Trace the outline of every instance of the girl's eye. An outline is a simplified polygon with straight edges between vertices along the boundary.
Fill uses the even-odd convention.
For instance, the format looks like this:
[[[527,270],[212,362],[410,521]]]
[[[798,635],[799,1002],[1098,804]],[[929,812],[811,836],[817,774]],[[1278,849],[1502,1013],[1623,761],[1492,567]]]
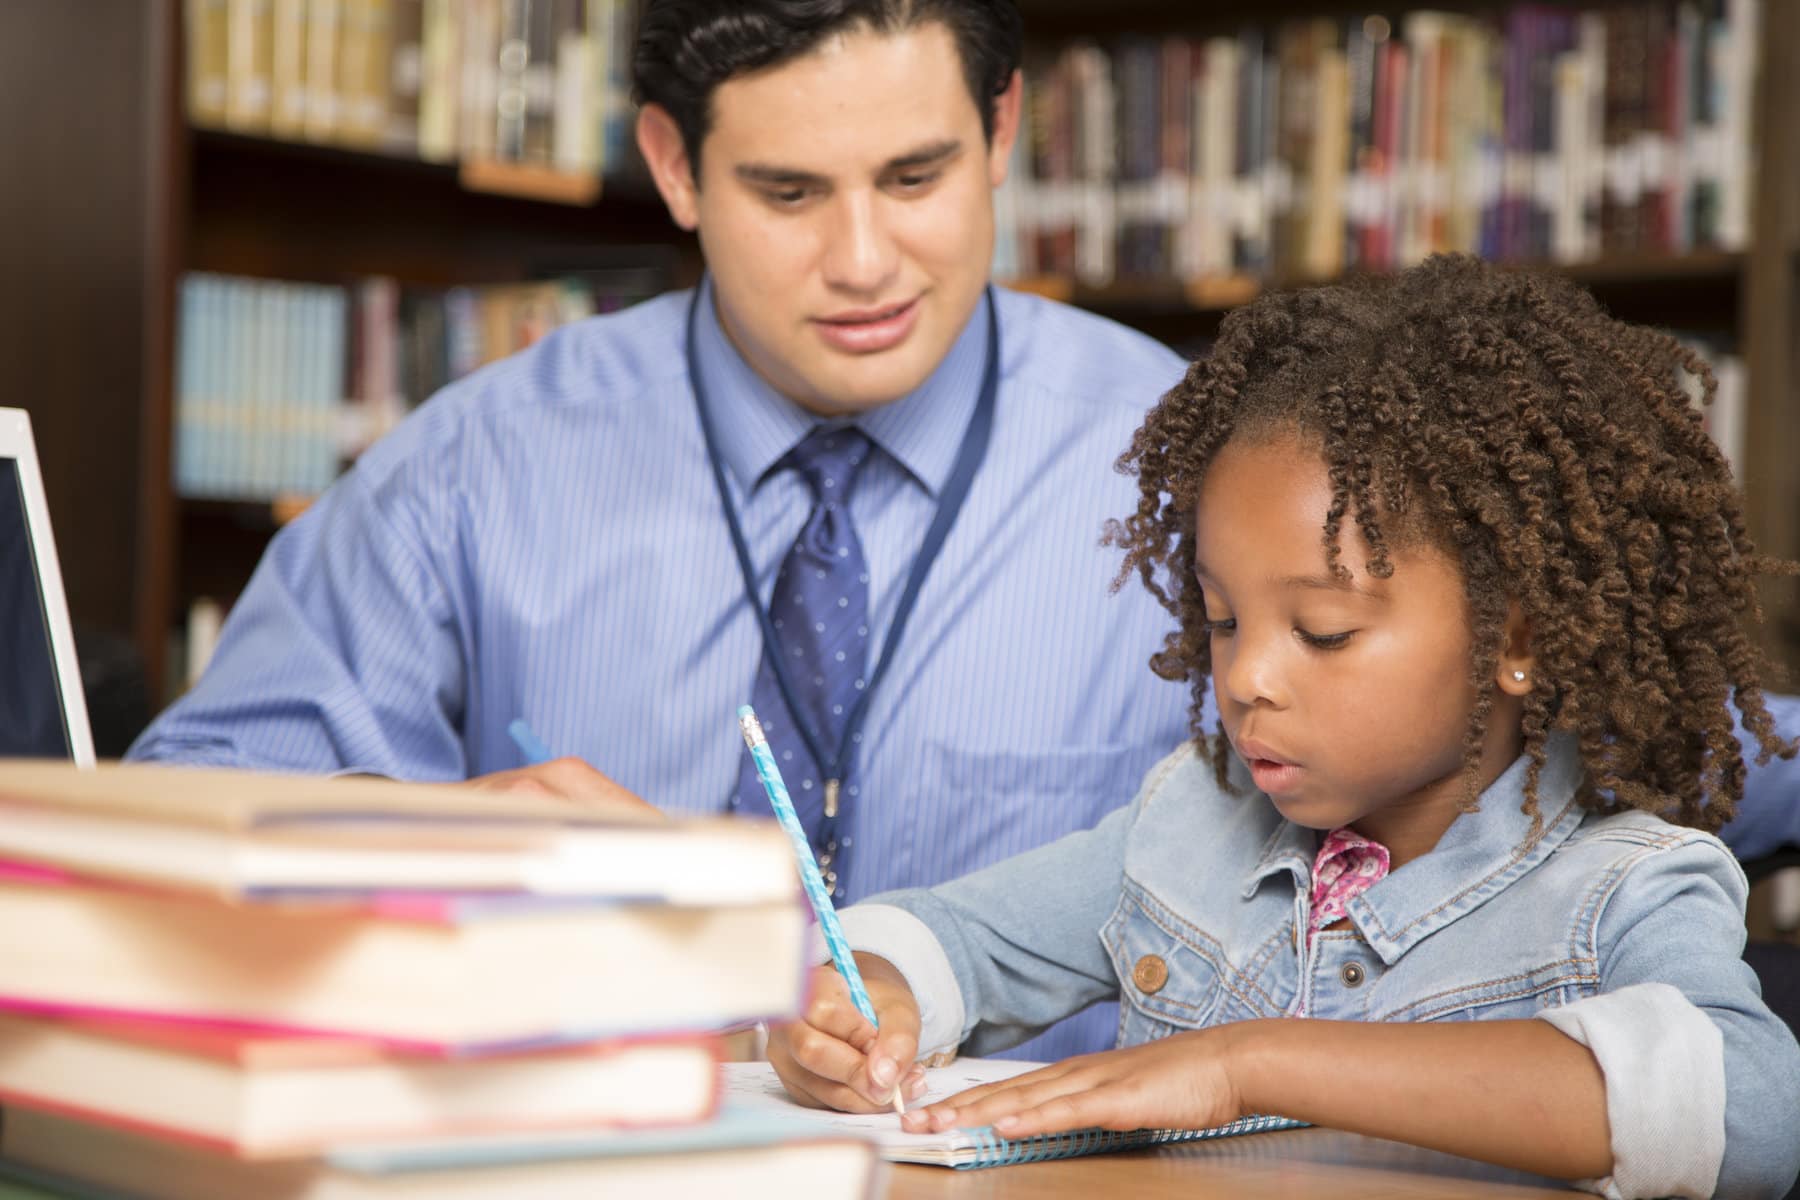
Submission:
[[[1235,631],[1236,619],[1226,618],[1218,620],[1204,620],[1201,629],[1202,634],[1207,637],[1222,636],[1228,636]]]
[[[1314,634],[1297,628],[1295,632],[1302,642],[1313,648],[1323,650],[1333,650],[1340,649],[1347,645],[1354,631],[1349,631],[1331,634]]]

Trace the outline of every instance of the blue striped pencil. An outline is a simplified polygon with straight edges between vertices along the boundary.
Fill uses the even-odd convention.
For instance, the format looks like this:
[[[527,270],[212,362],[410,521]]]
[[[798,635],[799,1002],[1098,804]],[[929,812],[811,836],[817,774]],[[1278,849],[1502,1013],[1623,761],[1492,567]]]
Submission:
[[[816,916],[834,964],[845,981],[856,1009],[873,1025],[878,1025],[876,1015],[809,844],[762,729],[750,705],[738,708],[739,725],[759,777],[769,797],[774,814],[792,843],[803,887]],[[891,1101],[896,1112],[904,1115],[905,1107],[897,1081]]]

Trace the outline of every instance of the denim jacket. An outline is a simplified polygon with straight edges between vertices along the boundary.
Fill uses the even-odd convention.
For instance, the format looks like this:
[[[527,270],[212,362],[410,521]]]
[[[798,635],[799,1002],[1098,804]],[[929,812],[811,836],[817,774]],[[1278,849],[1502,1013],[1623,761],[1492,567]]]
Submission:
[[[1233,760],[1234,796],[1218,788],[1212,769],[1188,744],[1154,768],[1133,803],[1090,829],[937,888],[891,892],[845,912],[853,946],[894,960],[920,998],[924,1052],[961,1045],[970,1054],[997,1051],[1098,1000],[1120,998],[1119,1044],[1128,1045],[1223,1022],[1290,1015],[1369,1021],[1455,1021],[1530,1018],[1575,1004],[1550,1020],[1592,1049],[1606,1077],[1616,1170],[1594,1186],[1609,1194],[1779,1195],[1800,1169],[1800,1045],[1761,1001],[1755,976],[1743,962],[1745,877],[1718,839],[1634,811],[1596,815],[1574,801],[1581,768],[1571,740],[1555,736],[1539,784],[1541,829],[1522,811],[1526,759],[1517,760],[1480,798],[1479,811],[1459,816],[1433,851],[1401,866],[1348,904],[1349,927],[1305,937],[1316,832],[1285,821]],[[1595,1009],[1634,984],[1647,1005]]]

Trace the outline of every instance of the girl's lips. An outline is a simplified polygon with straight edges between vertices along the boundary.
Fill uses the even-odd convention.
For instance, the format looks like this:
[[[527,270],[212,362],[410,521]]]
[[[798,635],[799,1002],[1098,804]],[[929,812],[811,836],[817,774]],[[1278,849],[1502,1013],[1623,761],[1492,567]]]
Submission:
[[[1288,794],[1295,790],[1303,777],[1305,768],[1294,764],[1279,762],[1274,760],[1257,758],[1247,760],[1253,781],[1258,790],[1270,795]]]

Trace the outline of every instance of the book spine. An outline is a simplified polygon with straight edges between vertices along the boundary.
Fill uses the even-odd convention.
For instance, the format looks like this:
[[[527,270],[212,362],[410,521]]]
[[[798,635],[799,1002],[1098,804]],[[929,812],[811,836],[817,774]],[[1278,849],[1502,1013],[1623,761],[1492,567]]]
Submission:
[[[461,91],[460,78],[458,0],[422,0],[422,74],[420,86],[418,155],[426,161],[445,162],[456,157],[458,120]]]
[[[306,46],[307,0],[272,0],[271,90],[269,131],[274,137],[297,140],[305,135],[307,99],[305,50]]]
[[[307,0],[306,42],[304,71],[306,99],[305,136],[310,142],[329,142],[335,135],[339,119],[338,63],[344,0]]]
[[[265,133],[269,131],[272,64],[273,17],[271,0],[229,0],[227,12],[227,89],[225,119],[228,128],[245,133]]]
[[[186,42],[187,108],[189,120],[199,126],[222,127],[226,124],[229,70],[229,0],[187,0],[184,16],[184,29]]]
[[[554,94],[551,132],[550,162],[559,170],[582,174],[599,174],[601,121],[594,108],[598,90],[597,44],[588,26],[587,0],[556,0],[554,28]]]
[[[385,103],[380,119],[382,144],[389,151],[400,154],[421,156],[421,137],[425,80],[424,0],[391,0],[388,66],[386,77],[386,95],[376,99]]]

